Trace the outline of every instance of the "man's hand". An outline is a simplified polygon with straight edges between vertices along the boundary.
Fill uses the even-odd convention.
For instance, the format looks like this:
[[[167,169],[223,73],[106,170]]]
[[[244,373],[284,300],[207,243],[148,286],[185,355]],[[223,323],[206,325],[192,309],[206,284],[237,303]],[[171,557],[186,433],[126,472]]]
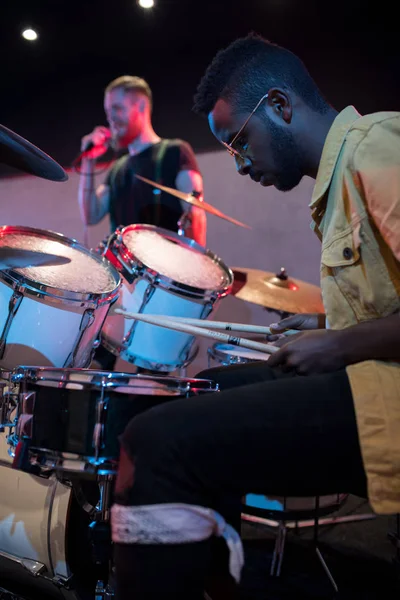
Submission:
[[[111,134],[109,129],[103,126],[99,126],[94,129],[93,132],[83,137],[81,141],[81,151],[85,153],[85,159],[86,158],[93,160],[98,158],[106,152],[108,148],[107,144],[111,137]],[[85,149],[89,144],[93,144],[93,148],[86,152]]]
[[[292,335],[290,336],[280,335],[286,330],[299,330],[299,336],[301,331],[320,329],[325,328],[325,315],[323,314],[311,313],[313,314],[297,314],[286,318],[277,323],[270,325],[270,329],[277,333],[266,337],[269,342],[274,342],[274,345],[281,347],[289,342],[294,340],[296,336]]]
[[[280,367],[287,371],[294,371],[300,375],[305,375],[335,371],[345,367],[346,365],[345,353],[346,349],[343,340],[343,331],[321,330],[305,331],[293,336],[286,338],[284,345],[268,359],[267,364],[272,367]]]
[[[274,332],[279,333],[289,329],[294,329],[302,331],[304,330],[325,329],[325,314],[313,313],[310,314],[296,314],[286,318],[275,324],[270,325],[270,328],[274,330]]]

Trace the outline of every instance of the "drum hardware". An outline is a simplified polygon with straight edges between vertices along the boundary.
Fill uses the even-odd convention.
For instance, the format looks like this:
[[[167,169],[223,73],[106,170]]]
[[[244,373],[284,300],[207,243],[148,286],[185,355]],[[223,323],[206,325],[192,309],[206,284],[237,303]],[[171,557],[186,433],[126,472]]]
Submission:
[[[105,417],[105,413],[107,409],[107,400],[104,399],[104,386],[101,386],[100,398],[97,402],[96,411],[96,422],[94,427],[93,438],[93,447],[95,451],[94,459],[97,464],[100,456],[100,452],[103,447],[104,449],[104,435]]]
[[[46,570],[46,566],[44,564],[37,561],[24,558],[20,558],[6,552],[0,550],[0,556],[1,556],[20,565],[32,575],[36,577],[43,574]]]
[[[24,568],[27,572],[34,577],[39,577],[55,585],[60,588],[69,589],[72,580],[72,576],[69,578],[65,578],[58,575],[51,577],[46,575],[47,569],[46,565],[38,561],[18,557],[1,550],[0,551],[0,556],[19,565]]]
[[[13,390],[10,390],[10,383],[6,382],[0,381],[0,433],[3,433],[7,427],[11,433],[17,422],[17,414],[12,419],[12,414],[18,409],[18,393]]]
[[[138,311],[140,313],[144,312],[146,306],[152,297],[156,289],[155,284],[148,284],[142,298],[142,303]],[[136,328],[139,322],[134,320],[127,334],[122,341],[122,346],[125,350],[132,342],[133,337]]]
[[[181,217],[180,218],[177,223],[178,229],[178,235],[183,236],[185,236],[185,233],[188,227],[190,227],[192,223],[191,215],[189,210],[183,212]]]
[[[16,284],[12,295],[9,302],[8,309],[8,315],[1,334],[0,339],[0,359],[3,358],[6,348],[7,338],[11,325],[20,305],[22,301],[23,297],[24,286]]]
[[[87,329],[91,327],[95,321],[94,314],[94,309],[86,309],[83,314],[79,328],[78,335],[73,348],[70,354],[67,358],[63,366],[66,368],[73,367],[76,363],[76,359],[80,344]],[[86,365],[81,365],[84,367],[88,367],[92,360],[92,358],[94,351],[93,347]]]
[[[121,274],[129,284],[133,283],[135,279],[143,274],[143,268],[138,265],[134,265],[127,249],[123,243],[123,239],[122,234],[125,228],[121,225],[115,232],[108,237],[102,254]]]
[[[105,588],[103,583],[102,581],[98,581],[95,590],[95,600],[107,600],[111,599],[115,597],[115,595],[111,587],[108,584]]]
[[[269,358],[269,354],[255,351],[254,350],[250,351],[233,345],[216,342],[212,346],[207,349],[208,361],[208,368],[212,368],[212,361],[214,361],[221,365],[226,366],[258,361],[265,361]]]

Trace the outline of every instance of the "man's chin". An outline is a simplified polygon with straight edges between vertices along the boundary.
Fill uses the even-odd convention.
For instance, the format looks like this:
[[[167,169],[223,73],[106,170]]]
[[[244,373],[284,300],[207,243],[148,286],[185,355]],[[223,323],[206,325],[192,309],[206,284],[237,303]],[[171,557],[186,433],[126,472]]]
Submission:
[[[275,188],[280,191],[283,192],[288,192],[292,190],[298,186],[302,178],[301,174],[300,176],[290,179],[292,180],[286,179],[277,179],[274,183]]]

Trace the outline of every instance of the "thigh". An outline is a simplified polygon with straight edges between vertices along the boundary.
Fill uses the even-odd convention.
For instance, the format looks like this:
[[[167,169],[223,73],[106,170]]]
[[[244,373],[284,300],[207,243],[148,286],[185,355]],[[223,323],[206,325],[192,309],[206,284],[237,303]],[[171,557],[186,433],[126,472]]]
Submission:
[[[195,377],[212,380],[218,384],[221,390],[225,390],[231,388],[265,382],[278,379],[298,377],[293,372],[285,373],[280,368],[271,368],[263,360],[249,363],[235,365],[215,367],[204,370],[198,373]]]
[[[277,379],[234,388],[218,393],[166,404],[141,415],[131,422],[124,434],[122,443],[134,460],[139,455],[136,472],[137,480],[149,478],[144,487],[151,485],[150,469],[146,469],[146,462],[165,479],[170,479],[171,485],[163,483],[163,501],[193,501],[193,489],[199,494],[198,501],[204,501],[205,490],[209,498],[225,493],[240,495],[251,492],[284,495],[311,495],[347,492],[357,492],[356,488],[365,488],[365,474],[363,469],[352,397],[345,370],[335,373],[312,376]],[[133,503],[146,503],[145,498],[136,498]]]

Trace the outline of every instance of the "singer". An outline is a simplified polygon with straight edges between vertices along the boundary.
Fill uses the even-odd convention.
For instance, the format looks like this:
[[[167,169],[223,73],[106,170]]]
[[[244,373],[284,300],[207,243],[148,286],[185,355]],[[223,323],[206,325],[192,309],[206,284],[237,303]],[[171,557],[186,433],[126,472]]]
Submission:
[[[197,192],[201,197],[203,188],[202,179],[193,150],[188,143],[179,139],[161,139],[154,131],[151,118],[152,108],[152,92],[146,81],[135,76],[122,76],[112,81],[105,90],[104,107],[109,127],[96,127],[93,132],[82,138],[81,149],[83,153],[79,189],[79,202],[82,219],[86,225],[96,225],[109,213],[112,233],[118,226],[136,223],[148,223],[174,231],[179,229],[178,223],[183,215],[185,224],[184,233],[202,245],[206,245],[206,217],[204,211],[186,204],[166,193],[161,193],[133,176],[138,174],[184,192]],[[104,154],[110,145],[119,150],[127,150],[126,154],[114,163],[104,182],[96,188],[94,178],[96,160]]]
[[[187,142],[178,139],[170,140],[160,138],[154,131],[151,118],[152,108],[152,92],[146,81],[135,76],[122,76],[112,81],[105,90],[104,107],[109,127],[96,127],[92,133],[83,137],[81,147],[83,153],[79,189],[79,202],[82,219],[85,225],[95,225],[109,214],[112,233],[118,226],[139,223],[151,224],[177,232],[181,226],[177,223],[182,219],[184,234],[204,246],[206,242],[206,216],[203,210],[193,207],[167,193],[162,193],[136,178],[137,174],[187,193],[196,192],[202,197],[203,183],[193,150]],[[95,161],[104,154],[111,145],[116,149],[125,149],[129,151],[115,162],[101,185],[95,187]],[[116,357],[101,345],[95,352],[95,362],[103,369],[114,370]]]

